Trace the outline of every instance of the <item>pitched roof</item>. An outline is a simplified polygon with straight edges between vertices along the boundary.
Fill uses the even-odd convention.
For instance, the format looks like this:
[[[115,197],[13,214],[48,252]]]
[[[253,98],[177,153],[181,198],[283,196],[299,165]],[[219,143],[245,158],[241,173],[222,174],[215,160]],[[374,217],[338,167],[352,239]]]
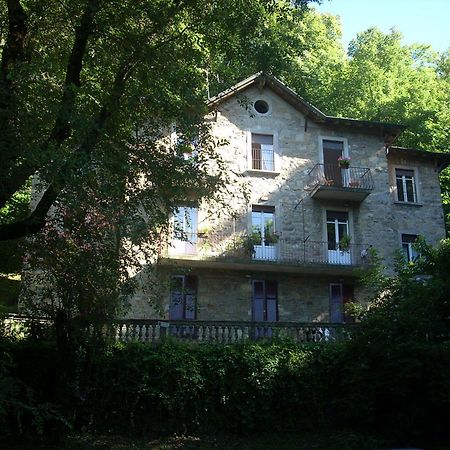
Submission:
[[[394,139],[406,128],[404,125],[389,123],[328,116],[298,95],[290,88],[276,78],[262,72],[258,72],[211,98],[208,102],[208,108],[213,109],[221,103],[237,95],[254,86],[256,86],[261,89],[267,87],[282,98],[288,103],[307,117],[314,122],[326,125],[344,126],[348,126],[366,129],[372,129],[376,131],[380,131],[387,136],[391,137],[390,142]]]

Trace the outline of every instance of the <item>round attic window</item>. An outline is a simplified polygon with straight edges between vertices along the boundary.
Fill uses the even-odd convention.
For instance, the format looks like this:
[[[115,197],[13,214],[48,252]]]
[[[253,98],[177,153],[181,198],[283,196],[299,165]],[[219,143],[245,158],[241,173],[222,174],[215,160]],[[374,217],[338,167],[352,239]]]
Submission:
[[[254,105],[254,109],[260,114],[267,114],[269,111],[269,104],[265,101],[260,99],[260,100],[255,101]]]

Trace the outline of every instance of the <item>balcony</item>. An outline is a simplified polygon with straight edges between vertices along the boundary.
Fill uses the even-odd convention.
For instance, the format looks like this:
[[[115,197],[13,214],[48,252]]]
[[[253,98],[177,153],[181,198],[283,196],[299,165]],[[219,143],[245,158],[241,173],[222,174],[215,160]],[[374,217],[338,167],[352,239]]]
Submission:
[[[250,236],[244,233],[225,234],[207,233],[192,233],[186,236],[184,240],[172,240],[167,246],[161,260],[167,264],[174,260],[179,264],[184,264],[193,267],[209,267],[241,269],[246,270],[253,268],[258,270],[288,272],[330,273],[348,275],[355,266],[360,266],[369,262],[366,250],[368,246],[360,244],[351,244],[344,249],[340,249],[333,243],[287,238],[279,237],[276,242],[261,242],[256,246]]]
[[[374,187],[372,176],[369,168],[352,167],[342,168],[337,165],[320,163],[315,165],[309,173],[309,179],[308,183],[311,188],[310,196],[316,199],[336,200],[340,200],[356,202],[361,202],[370,194]]]

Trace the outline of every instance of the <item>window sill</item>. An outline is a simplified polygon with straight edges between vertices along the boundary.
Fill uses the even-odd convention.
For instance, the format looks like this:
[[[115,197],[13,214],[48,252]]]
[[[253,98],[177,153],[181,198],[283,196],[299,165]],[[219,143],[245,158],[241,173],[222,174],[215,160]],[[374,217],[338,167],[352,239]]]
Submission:
[[[260,170],[254,169],[247,169],[244,173],[251,176],[258,176],[273,177],[273,178],[279,175],[281,173],[277,171]]]
[[[419,202],[408,202],[394,201],[394,204],[400,205],[420,207],[424,206],[424,204]]]

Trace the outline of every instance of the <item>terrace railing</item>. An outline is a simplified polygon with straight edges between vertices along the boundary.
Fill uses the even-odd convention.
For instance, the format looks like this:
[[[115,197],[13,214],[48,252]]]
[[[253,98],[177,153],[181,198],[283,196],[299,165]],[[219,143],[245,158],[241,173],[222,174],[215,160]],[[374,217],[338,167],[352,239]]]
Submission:
[[[367,249],[369,245],[357,244],[350,244],[344,248],[340,248],[336,243],[319,241],[303,240],[286,237],[278,237],[268,242],[254,242],[251,236],[244,233],[226,234],[207,233],[192,233],[184,237],[185,241],[174,245],[168,244],[165,256],[172,257],[187,257],[195,259],[220,259],[232,261],[258,262],[262,261],[295,265],[337,265],[354,266],[366,263],[368,255]]]
[[[198,321],[138,320],[129,319],[120,321],[110,330],[112,337],[119,341],[129,341],[156,342],[169,337],[183,340],[199,342],[211,342],[229,344],[249,340],[269,340],[275,338],[290,338],[299,343],[343,341],[350,338],[354,324],[308,323],[284,322],[219,321]]]
[[[299,343],[327,342],[342,341],[350,338],[352,330],[358,325],[352,324],[289,322],[220,321],[188,320],[128,319],[115,320],[111,325],[94,329],[90,323],[85,324],[86,331],[90,333],[97,333],[116,341],[156,343],[168,338],[199,342],[230,344],[250,340],[268,340],[276,338],[289,338]],[[38,324],[42,327],[49,328],[53,326],[53,322],[49,319],[43,318],[33,318],[16,314],[12,314],[3,318],[3,331],[8,337],[21,338],[29,334],[30,329]]]

